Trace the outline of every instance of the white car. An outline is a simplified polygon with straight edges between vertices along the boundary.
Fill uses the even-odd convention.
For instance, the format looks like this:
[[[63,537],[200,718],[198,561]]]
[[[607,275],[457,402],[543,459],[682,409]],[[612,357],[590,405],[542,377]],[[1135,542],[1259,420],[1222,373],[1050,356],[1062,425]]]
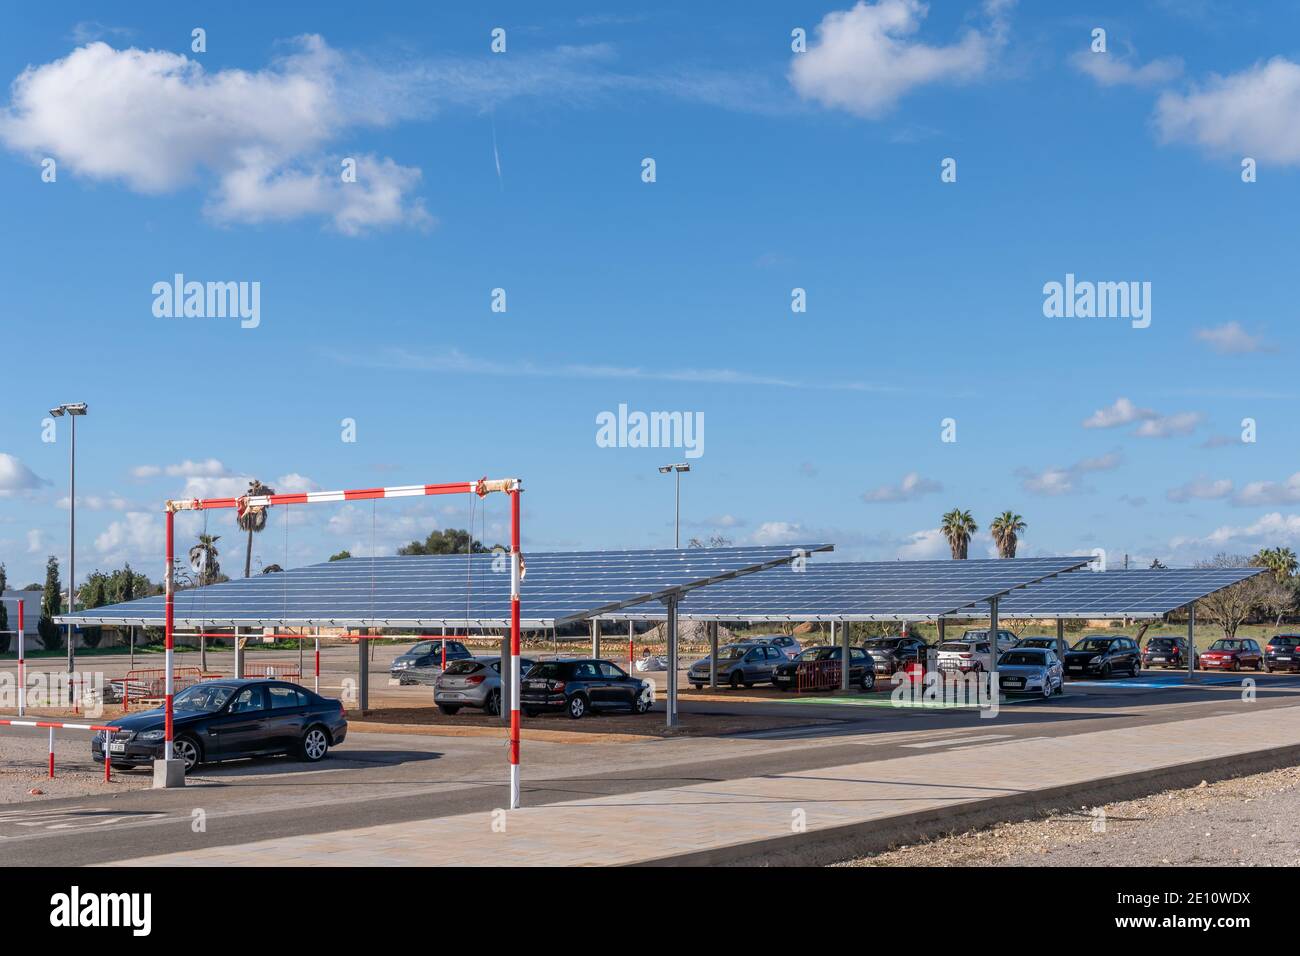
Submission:
[[[967,633],[981,636],[945,642],[938,647],[937,666],[942,671],[988,671],[991,667],[990,645],[987,640],[987,631]],[[998,638],[999,655],[1011,650],[1015,643],[1015,637],[1008,632],[999,631]]]

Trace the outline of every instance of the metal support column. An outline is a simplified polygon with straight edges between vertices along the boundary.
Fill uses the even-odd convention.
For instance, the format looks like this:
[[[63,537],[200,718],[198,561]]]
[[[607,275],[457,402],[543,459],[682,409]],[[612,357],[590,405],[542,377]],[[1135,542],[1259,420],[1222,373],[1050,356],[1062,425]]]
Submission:
[[[849,628],[846,622],[841,621],[838,625],[839,629],[841,653],[841,674],[840,689],[848,692],[850,685],[850,670]],[[832,621],[832,635],[834,635],[836,624]]]
[[[673,594],[663,600],[667,610],[666,625],[665,629],[668,647],[667,690],[667,710],[666,726],[670,728],[675,727],[678,721],[677,712],[678,652],[678,596]]]
[[[364,636],[358,635],[357,639],[358,655],[358,707],[360,714],[364,715],[368,709],[369,669],[367,642]]]
[[[1195,642],[1195,601],[1188,605],[1188,628],[1187,643],[1188,681],[1196,681],[1195,664],[1197,656]]]
[[[592,618],[591,623],[592,657],[599,659],[601,655],[601,623],[599,619]]]
[[[990,608],[990,624],[989,628],[990,660],[989,678],[990,682],[990,700],[994,700],[998,685],[997,677],[998,647],[997,641],[999,626],[999,600],[996,596],[989,600]]]
[[[717,663],[719,623],[712,620],[709,624],[710,652],[710,673],[709,686],[711,690],[716,690],[717,686]]]

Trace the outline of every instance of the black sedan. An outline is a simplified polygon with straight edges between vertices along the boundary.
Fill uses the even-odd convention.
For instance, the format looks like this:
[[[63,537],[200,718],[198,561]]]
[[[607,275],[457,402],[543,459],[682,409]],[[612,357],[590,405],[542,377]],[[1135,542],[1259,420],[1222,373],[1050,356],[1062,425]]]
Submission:
[[[594,659],[544,661],[534,666],[522,681],[519,704],[525,715],[532,717],[544,711],[562,711],[575,720],[595,711],[610,708],[627,709],[640,715],[649,711],[653,702],[653,684],[629,675],[612,662]]]
[[[1066,676],[1079,677],[1090,675],[1106,678],[1122,673],[1135,677],[1140,674],[1141,666],[1140,654],[1136,641],[1126,636],[1091,636],[1078,641],[1066,655],[1064,663]]]
[[[292,754],[311,763],[324,759],[330,747],[342,743],[347,733],[345,714],[340,700],[324,698],[295,684],[264,679],[210,680],[185,689],[174,697],[173,740],[174,757],[183,760],[187,772],[199,764],[266,755]],[[158,708],[115,720],[121,730],[113,733],[109,744],[112,763],[127,767],[147,765],[164,756],[165,710]],[[92,757],[96,762],[104,760],[105,732],[99,732],[91,740]]]
[[[926,662],[928,644],[924,639],[911,636],[892,636],[868,640],[862,646],[868,652],[875,662],[875,669],[878,674],[890,675],[910,664]]]
[[[782,690],[793,690],[799,688],[799,670],[805,671],[805,686],[823,686],[829,682],[838,686],[842,656],[841,648],[829,645],[806,648],[796,659],[778,665],[773,671],[772,682],[775,687]],[[876,678],[875,656],[858,647],[850,647],[850,660],[849,683],[866,692],[874,690]],[[819,662],[833,662],[833,664],[823,664]]]

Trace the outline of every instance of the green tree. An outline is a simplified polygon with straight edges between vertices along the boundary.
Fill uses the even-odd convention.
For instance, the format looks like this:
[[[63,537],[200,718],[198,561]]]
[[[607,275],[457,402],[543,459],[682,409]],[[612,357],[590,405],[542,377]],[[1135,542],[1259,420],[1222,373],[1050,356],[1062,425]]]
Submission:
[[[942,516],[941,532],[948,541],[953,559],[966,559],[968,555],[969,542],[972,535],[979,530],[969,510],[954,509]]]
[[[1005,511],[994,519],[990,526],[990,530],[1001,558],[1015,558],[1019,535],[1028,527],[1021,516],[1010,511]]]
[[[472,539],[468,531],[460,529],[433,530],[423,542],[415,541],[398,549],[398,555],[418,555],[463,554],[470,550],[474,553],[485,553],[491,550],[479,541]]]
[[[247,533],[247,539],[245,569],[245,578],[251,577],[251,568],[253,537],[255,533],[259,533],[266,528],[268,517],[268,506],[263,506],[245,508],[242,515],[238,517],[238,526]],[[264,485],[258,479],[253,479],[249,484],[247,495],[251,497],[271,495],[276,494],[274,489]]]
[[[84,609],[104,607],[108,602],[106,585],[107,576],[96,570],[88,579],[86,583],[80,590],[80,598]],[[102,627],[93,626],[84,628],[82,632],[82,640],[86,647],[97,648],[101,642],[103,634]]]
[[[344,549],[331,556],[328,560],[331,562],[341,560],[350,559],[352,555],[349,550]]]
[[[220,536],[203,533],[198,537],[198,543],[190,548],[189,553],[190,562],[197,575],[197,586],[202,587],[215,582],[222,577],[219,562],[219,553],[215,543],[220,540]],[[200,666],[205,672],[207,668],[206,649],[206,636],[200,635]]]
[[[38,635],[43,647],[51,651],[59,649],[63,642],[63,630],[55,623],[54,618],[62,613],[61,602],[61,585],[58,561],[52,554],[47,561],[46,575],[41,604],[41,613],[38,622]]]

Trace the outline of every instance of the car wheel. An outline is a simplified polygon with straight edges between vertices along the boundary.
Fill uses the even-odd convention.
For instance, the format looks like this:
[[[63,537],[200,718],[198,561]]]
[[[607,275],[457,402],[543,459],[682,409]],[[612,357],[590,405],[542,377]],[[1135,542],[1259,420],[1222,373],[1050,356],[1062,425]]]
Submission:
[[[691,686],[693,686],[695,690],[699,690],[703,689],[703,684],[699,683],[695,683]]]
[[[173,754],[175,758],[180,759],[184,762],[184,769],[187,774],[202,762],[202,757],[200,747],[196,740],[188,736],[181,736],[174,739],[173,744]]]
[[[753,682],[747,682],[743,684],[746,689],[750,689],[755,686]]]
[[[1141,674],[1141,667],[1140,662],[1134,661],[1131,668],[1131,678],[1139,678]]]
[[[499,688],[489,692],[484,709],[486,713],[491,716],[499,716],[501,705],[501,692]]]
[[[1262,665],[1264,673],[1271,673],[1271,669],[1267,661],[1264,661]]]
[[[870,692],[874,690],[876,681],[874,671],[866,670],[863,674],[859,684],[861,692]]]
[[[741,675],[739,672],[734,672],[730,676],[729,683],[732,689],[740,689],[743,683]]]
[[[1234,658],[1232,666],[1232,670],[1235,672],[1239,672],[1241,668],[1240,661]]]
[[[532,708],[523,708],[523,712],[526,717],[533,718],[538,717],[539,711]]]
[[[313,726],[306,731],[299,745],[299,755],[308,762],[318,762],[326,756],[329,748],[329,737],[323,728],[319,726]]]
[[[460,709],[460,705],[453,705],[439,704],[438,708],[441,713],[449,716],[457,714]]]
[[[1100,676],[1103,679],[1110,679],[1112,672],[1111,664],[1108,662],[1101,667]]]
[[[651,708],[651,703],[647,696],[642,695],[638,695],[632,707],[633,712],[637,714],[646,714]]]
[[[567,706],[567,712],[569,717],[576,720],[581,718],[587,715],[589,708],[589,703],[583,694],[575,694],[569,700]]]

